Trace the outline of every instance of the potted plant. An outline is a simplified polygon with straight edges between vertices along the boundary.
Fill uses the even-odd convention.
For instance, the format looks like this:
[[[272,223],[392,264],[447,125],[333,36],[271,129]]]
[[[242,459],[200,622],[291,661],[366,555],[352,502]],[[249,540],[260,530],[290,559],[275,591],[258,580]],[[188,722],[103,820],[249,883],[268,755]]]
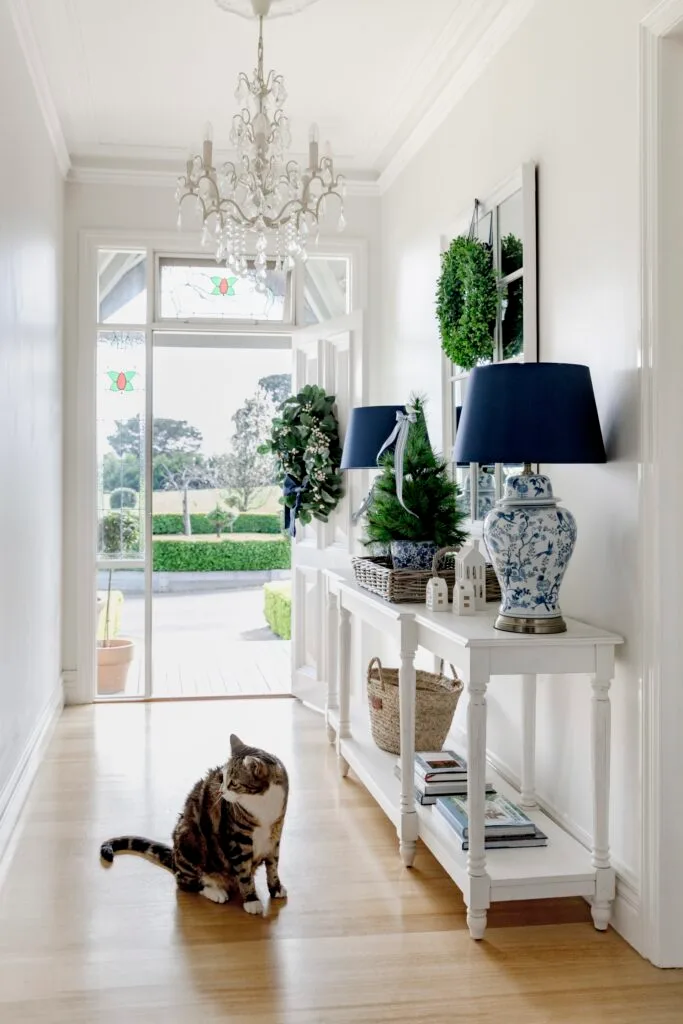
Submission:
[[[102,643],[98,642],[97,651],[97,687],[99,695],[119,693],[125,691],[129,668],[134,656],[135,645],[133,640],[125,638],[110,636],[110,622],[112,579],[112,570],[109,570],[107,592],[105,606],[104,637]]]
[[[396,466],[394,452],[388,451],[380,461],[382,472],[374,484],[372,499],[366,515],[366,545],[389,545],[394,569],[431,569],[433,556],[439,548],[460,546],[467,537],[461,525],[466,516],[458,500],[458,486],[449,476],[447,462],[433,453],[428,435],[422,399],[414,398],[410,407],[415,417],[408,430],[401,466]],[[402,502],[397,493],[395,475],[402,472]]]

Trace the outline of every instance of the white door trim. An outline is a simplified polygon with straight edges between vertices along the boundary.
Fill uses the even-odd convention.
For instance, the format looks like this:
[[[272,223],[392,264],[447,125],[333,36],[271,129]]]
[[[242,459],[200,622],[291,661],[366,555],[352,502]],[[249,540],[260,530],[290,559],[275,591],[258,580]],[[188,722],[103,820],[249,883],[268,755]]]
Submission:
[[[642,712],[641,719],[642,807],[642,886],[640,951],[658,966],[683,966],[683,890],[679,864],[671,871],[677,855],[665,843],[666,817],[678,813],[683,804],[683,773],[680,769],[680,726],[671,715],[681,683],[681,665],[675,671],[676,631],[669,628],[673,621],[680,628],[683,600],[679,579],[674,579],[661,534],[660,514],[668,475],[680,475],[676,467],[667,467],[671,437],[666,425],[670,394],[665,382],[671,371],[671,353],[666,344],[668,332],[663,331],[660,287],[663,252],[660,238],[661,198],[662,95],[661,90],[663,40],[683,21],[683,0],[663,0],[641,23],[640,29],[641,281],[641,361],[640,588],[642,632]]]

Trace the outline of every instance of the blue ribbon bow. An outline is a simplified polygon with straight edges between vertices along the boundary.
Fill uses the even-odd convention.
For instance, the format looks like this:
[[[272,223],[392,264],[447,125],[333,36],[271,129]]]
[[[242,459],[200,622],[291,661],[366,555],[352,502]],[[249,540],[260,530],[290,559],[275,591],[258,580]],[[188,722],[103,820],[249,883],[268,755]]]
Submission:
[[[309,477],[305,476],[301,484],[291,476],[286,475],[283,485],[283,494],[286,498],[292,495],[296,495],[296,500],[293,508],[285,503],[285,512],[284,519],[285,529],[292,537],[296,537],[296,519],[299,512],[302,500],[303,494],[309,486]]]

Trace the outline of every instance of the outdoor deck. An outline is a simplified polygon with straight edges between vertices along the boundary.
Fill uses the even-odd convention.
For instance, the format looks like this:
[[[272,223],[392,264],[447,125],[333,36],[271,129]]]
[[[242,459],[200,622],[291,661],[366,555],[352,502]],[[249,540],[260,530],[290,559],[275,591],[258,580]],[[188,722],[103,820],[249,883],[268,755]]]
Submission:
[[[241,696],[290,693],[290,643],[275,636],[266,625],[263,615],[263,594],[261,588],[206,593],[155,594],[153,598],[153,697]],[[141,696],[144,692],[144,601],[141,595],[127,594],[124,601],[121,632],[137,641],[136,656],[130,671],[125,696]]]

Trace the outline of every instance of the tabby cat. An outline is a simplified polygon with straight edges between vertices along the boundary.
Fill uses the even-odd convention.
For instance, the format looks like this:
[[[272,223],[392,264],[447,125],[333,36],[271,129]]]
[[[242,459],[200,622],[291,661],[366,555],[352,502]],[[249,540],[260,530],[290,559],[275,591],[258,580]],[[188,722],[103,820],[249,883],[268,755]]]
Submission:
[[[241,898],[246,912],[253,914],[263,913],[263,908],[255,887],[254,876],[258,865],[265,863],[268,888],[272,898],[281,899],[287,895],[278,873],[280,840],[288,798],[288,777],[285,767],[277,757],[260,749],[247,746],[236,735],[230,735],[231,755],[225,766],[213,769],[195,785],[188,796],[173,833],[173,847],[135,836],[116,837],[102,844],[101,857],[106,864],[111,864],[117,852],[131,852],[140,854],[174,872],[179,890],[199,893],[213,902],[224,904],[235,891]]]

